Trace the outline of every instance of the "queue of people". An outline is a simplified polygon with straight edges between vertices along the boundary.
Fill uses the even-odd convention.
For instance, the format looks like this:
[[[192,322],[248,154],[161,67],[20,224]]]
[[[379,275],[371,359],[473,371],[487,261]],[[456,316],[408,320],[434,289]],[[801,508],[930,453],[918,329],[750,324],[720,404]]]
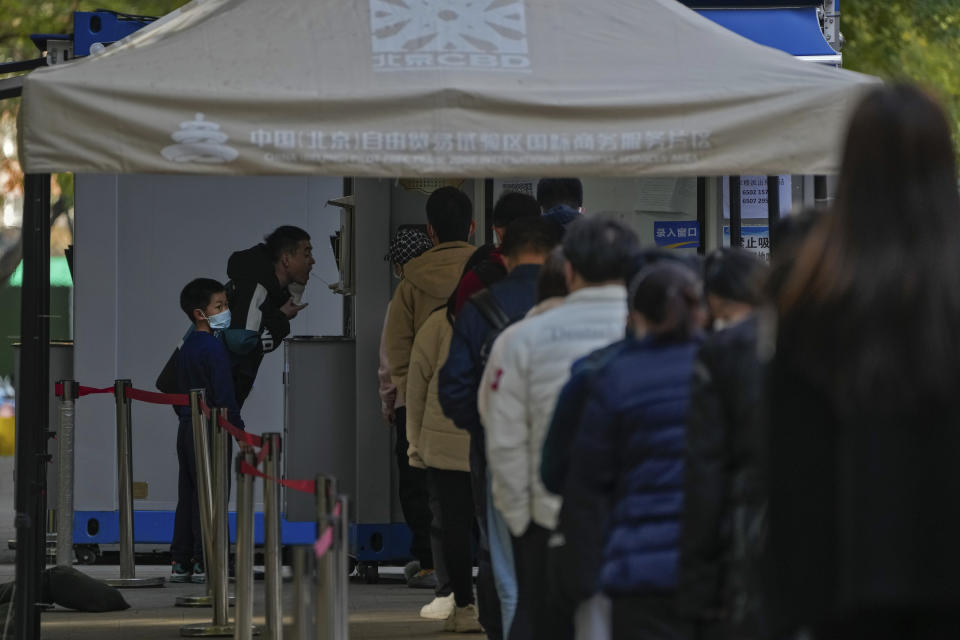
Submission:
[[[579,639],[960,638],[960,591],[954,585],[960,564],[960,512],[951,506],[960,486],[960,439],[953,399],[960,382],[960,208],[954,150],[944,112],[931,97],[911,86],[899,85],[874,89],[854,113],[845,148],[837,198],[829,210],[788,216],[773,230],[770,266],[740,249],[721,249],[705,258],[640,247],[633,231],[615,220],[583,215],[582,188],[577,179],[543,179],[536,198],[508,193],[495,204],[496,249],[470,247],[470,202],[452,187],[436,190],[427,203],[429,250],[407,261],[385,325],[383,371],[406,399],[406,416],[384,405],[397,430],[398,464],[423,471],[415,506],[403,505],[414,534],[431,552],[417,551],[420,567],[435,567],[434,598],[420,613],[456,632],[485,631],[489,639]],[[479,567],[475,594],[471,573],[474,560]]]

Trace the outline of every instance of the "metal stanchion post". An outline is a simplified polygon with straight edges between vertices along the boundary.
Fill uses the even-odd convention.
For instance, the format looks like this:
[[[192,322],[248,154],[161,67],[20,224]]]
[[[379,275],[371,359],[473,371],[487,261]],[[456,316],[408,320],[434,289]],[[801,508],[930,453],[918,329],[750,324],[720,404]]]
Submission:
[[[78,383],[73,380],[63,380],[59,416],[58,449],[59,475],[57,521],[56,564],[71,566],[73,561],[73,523],[74,501],[74,446],[75,402],[78,397]]]
[[[244,462],[252,467],[257,465],[256,455],[251,451],[241,451],[237,456],[237,516],[235,553],[237,602],[236,603],[234,640],[250,640],[257,631],[252,625],[253,605],[253,558],[254,552],[253,529],[254,512],[253,501],[253,477],[244,473],[241,466]]]
[[[234,625],[229,624],[227,587],[228,583],[228,558],[229,544],[228,531],[227,480],[229,472],[228,452],[229,434],[218,426],[218,416],[224,409],[209,408],[212,426],[212,439],[207,425],[203,424],[203,437],[213,443],[207,450],[212,450],[211,493],[211,520],[209,540],[210,550],[205,549],[205,559],[208,585],[212,608],[212,622],[188,625],[180,627],[180,635],[184,637],[229,637],[234,635]]]
[[[316,640],[337,640],[335,606],[336,601],[335,586],[335,576],[337,564],[334,555],[336,550],[332,548],[316,560],[315,586],[316,610]],[[322,536],[328,527],[333,527],[334,541],[336,538],[336,525],[332,514],[337,494],[336,479],[318,474],[316,482],[316,501],[317,535]]]
[[[264,538],[265,575],[266,627],[272,640],[282,640],[283,632],[281,587],[282,589],[281,560],[280,485],[272,480],[264,479],[263,486],[265,539]],[[281,442],[281,433],[266,433],[262,435],[263,446],[268,447],[264,471],[266,475],[275,478],[280,478]]]
[[[114,392],[116,403],[118,491],[120,579],[106,579],[107,584],[120,588],[163,586],[164,577],[139,579],[135,577],[134,546],[132,459],[132,429],[131,402],[126,396],[126,389],[132,386],[131,380],[115,380]]]
[[[213,531],[213,473],[211,459],[211,443],[209,435],[208,422],[201,408],[204,393],[203,389],[194,389],[189,392],[192,423],[192,430],[195,455],[195,475],[198,487],[198,496],[204,558],[207,573],[206,594],[201,596],[182,596],[176,598],[174,605],[184,607],[206,607],[212,604],[210,577],[212,573],[211,560],[215,557]]]
[[[315,560],[314,549],[309,546],[298,545],[293,548],[293,569],[295,589],[294,634],[295,640],[312,640],[315,634],[314,629],[314,618],[312,589]]]
[[[336,640],[347,640],[349,636],[348,591],[349,587],[349,499],[345,494],[339,497],[340,513],[337,530],[338,534],[335,538],[334,549],[336,553],[337,565],[335,569],[336,604]]]
[[[219,418],[226,418],[227,412],[225,408],[219,408],[213,412],[213,451],[214,473],[214,545],[213,571],[214,623],[224,626],[228,626],[228,608],[233,602],[233,596],[228,596],[229,574],[229,552],[230,548],[228,510],[231,467],[230,460],[231,435],[219,426]]]

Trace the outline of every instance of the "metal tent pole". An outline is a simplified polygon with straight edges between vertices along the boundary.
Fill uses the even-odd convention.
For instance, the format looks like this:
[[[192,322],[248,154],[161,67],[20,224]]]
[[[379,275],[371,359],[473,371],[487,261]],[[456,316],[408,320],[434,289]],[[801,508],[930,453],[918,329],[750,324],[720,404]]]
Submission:
[[[37,605],[40,596],[41,576],[45,563],[46,466],[49,460],[47,449],[49,409],[49,342],[50,174],[27,174],[25,178],[22,234],[23,254],[23,278],[21,290],[21,357],[18,383],[19,391],[19,422],[16,435],[15,464],[16,588],[14,598],[15,636],[17,640],[34,640],[40,637],[40,610]]]
[[[742,247],[742,229],[741,206],[741,176],[729,176],[729,197],[730,231],[730,247]]]
[[[768,196],[768,209],[767,213],[768,219],[768,233],[771,245],[770,250],[772,256],[774,237],[774,228],[779,221],[781,208],[780,197],[780,180],[779,176],[767,176],[766,180]]]

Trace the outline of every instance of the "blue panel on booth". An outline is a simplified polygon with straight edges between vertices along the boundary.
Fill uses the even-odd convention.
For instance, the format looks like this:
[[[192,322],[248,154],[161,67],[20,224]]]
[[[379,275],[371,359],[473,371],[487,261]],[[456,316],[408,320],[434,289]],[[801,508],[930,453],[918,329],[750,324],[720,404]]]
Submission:
[[[117,544],[119,539],[118,513],[114,511],[79,511],[74,513],[74,544]],[[174,511],[153,511],[139,510],[134,512],[134,544],[169,544],[172,538],[174,517]],[[281,538],[283,544],[312,544],[316,538],[316,524],[311,522],[290,522],[282,520],[282,533]],[[264,541],[263,513],[255,513],[254,526],[255,544],[262,545]],[[235,513],[231,512],[229,516],[230,540],[235,541]]]
[[[101,43],[105,45],[118,41],[152,22],[152,18],[133,17],[120,15],[107,11],[96,11],[94,12],[74,12],[74,56],[84,56],[89,55],[91,45],[95,43]]]
[[[831,56],[837,54],[824,38],[815,7],[792,8],[746,9],[703,9],[697,11],[703,16],[740,35],[760,44],[781,50],[796,56]]]

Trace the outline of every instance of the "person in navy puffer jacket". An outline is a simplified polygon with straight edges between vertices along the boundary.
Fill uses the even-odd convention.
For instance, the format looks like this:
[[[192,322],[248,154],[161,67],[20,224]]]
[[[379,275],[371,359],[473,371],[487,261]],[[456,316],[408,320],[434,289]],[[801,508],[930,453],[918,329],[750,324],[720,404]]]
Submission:
[[[693,367],[705,316],[702,303],[702,287],[698,275],[683,265],[667,262],[652,265],[635,276],[630,292],[631,321],[643,338],[629,338],[598,373],[581,420],[564,494],[571,504],[599,503],[608,505],[606,521],[596,523],[607,531],[598,586],[612,600],[612,638],[687,639],[691,628],[675,611],[680,524],[683,510],[685,437],[685,423],[689,405]],[[583,517],[596,518],[595,511]]]

